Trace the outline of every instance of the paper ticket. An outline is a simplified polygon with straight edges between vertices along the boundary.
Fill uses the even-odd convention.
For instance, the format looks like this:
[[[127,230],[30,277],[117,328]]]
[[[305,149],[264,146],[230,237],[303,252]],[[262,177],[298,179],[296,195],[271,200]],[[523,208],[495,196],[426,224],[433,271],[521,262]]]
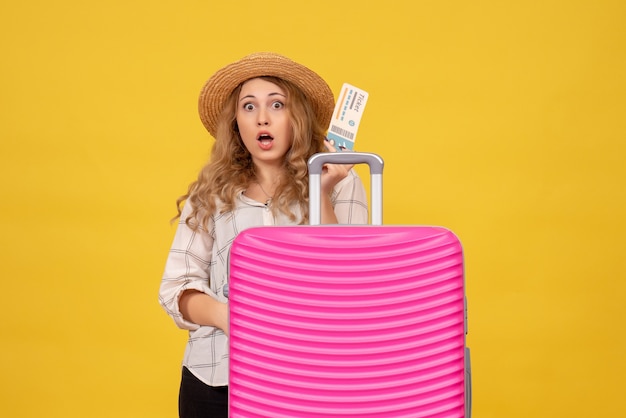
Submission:
[[[327,135],[328,140],[333,144],[338,151],[353,150],[357,132],[362,116],[368,97],[368,93],[358,88],[347,83],[344,83],[340,92],[328,130]]]

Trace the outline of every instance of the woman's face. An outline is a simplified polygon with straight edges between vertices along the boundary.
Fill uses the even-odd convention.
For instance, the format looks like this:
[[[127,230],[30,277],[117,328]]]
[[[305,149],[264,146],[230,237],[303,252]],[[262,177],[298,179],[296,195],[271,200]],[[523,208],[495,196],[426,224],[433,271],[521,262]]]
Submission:
[[[287,104],[287,94],[282,88],[271,82],[260,78],[255,78],[245,82],[240,91],[237,103],[236,120],[241,137],[245,146],[250,153],[255,164],[282,164],[284,157],[291,146],[293,136]]]

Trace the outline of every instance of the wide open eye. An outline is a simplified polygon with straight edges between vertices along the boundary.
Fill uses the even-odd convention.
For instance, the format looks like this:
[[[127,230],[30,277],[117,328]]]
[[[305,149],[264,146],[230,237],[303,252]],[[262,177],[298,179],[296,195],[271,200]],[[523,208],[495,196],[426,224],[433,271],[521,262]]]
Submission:
[[[243,109],[247,111],[253,111],[255,108],[255,106],[251,103],[248,102],[243,105]]]
[[[283,102],[279,101],[274,101],[271,105],[272,109],[281,109],[285,106]]]

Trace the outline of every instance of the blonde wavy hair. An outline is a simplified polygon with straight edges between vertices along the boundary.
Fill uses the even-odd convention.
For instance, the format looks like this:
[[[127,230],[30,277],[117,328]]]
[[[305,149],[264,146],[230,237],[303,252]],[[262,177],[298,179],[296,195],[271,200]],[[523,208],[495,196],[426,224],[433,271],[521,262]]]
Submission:
[[[199,173],[197,180],[191,183],[186,194],[176,200],[178,213],[173,220],[180,218],[184,201],[191,203],[192,211],[184,221],[193,230],[200,228],[207,229],[210,217],[215,214],[229,212],[234,209],[237,196],[256,180],[256,176],[250,153],[246,149],[240,136],[236,120],[237,103],[243,82],[232,93],[225,103],[218,123],[215,142],[212,148],[209,160]],[[287,94],[286,107],[291,122],[293,142],[283,161],[283,172],[275,192],[271,208],[274,213],[281,212],[288,216],[290,220],[297,222],[297,215],[290,209],[294,205],[299,205],[303,216],[300,223],[308,223],[308,177],[307,160],[315,153],[324,151],[325,130],[320,124],[309,102],[300,89],[288,81],[274,77],[257,77],[271,82],[282,88]]]

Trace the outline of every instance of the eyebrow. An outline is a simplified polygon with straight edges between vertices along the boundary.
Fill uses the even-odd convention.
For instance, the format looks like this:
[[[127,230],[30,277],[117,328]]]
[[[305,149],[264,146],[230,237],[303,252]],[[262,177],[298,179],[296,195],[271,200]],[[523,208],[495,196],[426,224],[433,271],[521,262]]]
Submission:
[[[269,94],[268,93],[268,97],[276,96],[277,95],[286,98],[286,95],[284,95],[278,92],[274,92]],[[249,94],[238,100],[240,101],[250,98],[256,98],[256,96]]]

